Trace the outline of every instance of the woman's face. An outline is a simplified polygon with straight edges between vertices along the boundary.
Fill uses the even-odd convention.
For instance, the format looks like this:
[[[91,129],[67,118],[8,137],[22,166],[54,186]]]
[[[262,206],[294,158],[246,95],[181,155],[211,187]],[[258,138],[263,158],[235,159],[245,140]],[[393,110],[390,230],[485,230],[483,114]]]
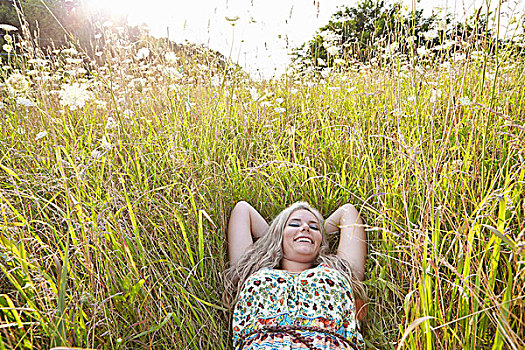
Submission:
[[[321,228],[315,215],[309,211],[304,209],[300,209],[293,212],[288,219],[283,230],[283,250],[284,258],[294,261],[304,263],[313,262],[316,258],[319,252],[321,246],[322,238]]]

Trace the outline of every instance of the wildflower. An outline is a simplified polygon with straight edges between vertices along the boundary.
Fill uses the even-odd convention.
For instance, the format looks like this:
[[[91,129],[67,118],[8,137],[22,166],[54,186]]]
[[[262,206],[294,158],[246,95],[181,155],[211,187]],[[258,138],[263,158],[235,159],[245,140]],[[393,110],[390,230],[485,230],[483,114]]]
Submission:
[[[71,110],[75,110],[78,108],[82,108],[88,100],[92,98],[92,93],[87,90],[87,85],[76,83],[71,84],[63,84],[61,89],[59,92],[60,102],[62,106],[69,106]]]
[[[174,52],[166,52],[164,56],[167,62],[171,64],[175,64],[179,58],[178,58]]]
[[[17,73],[14,73],[7,79],[6,84],[9,88],[15,92],[17,92],[21,93],[26,91],[29,87],[29,82],[25,76],[21,74]]]
[[[252,100],[256,101],[259,100],[260,96],[260,95],[258,91],[255,87],[250,88],[250,91],[249,91],[252,98]]]
[[[99,33],[98,33],[94,35],[94,39],[99,39],[103,36]]]
[[[143,47],[138,50],[136,56],[135,56],[137,60],[142,60],[146,58],[150,55],[150,51],[147,47]]]
[[[338,54],[340,50],[339,47],[335,46],[332,46],[326,49],[328,54],[332,55],[336,55]]]
[[[432,91],[432,95],[430,101],[432,103],[436,103],[441,96],[442,94],[441,90],[437,89],[433,89]]]
[[[470,97],[464,96],[459,99],[459,102],[461,106],[469,106],[474,105],[474,101],[473,103],[469,98]]]
[[[284,99],[282,98],[278,98],[274,101],[278,104],[280,104],[284,102]]]
[[[2,47],[2,48],[5,52],[10,53],[13,49],[13,47],[9,44],[4,44]]]
[[[23,135],[25,134],[25,129],[21,127],[18,127],[17,130],[18,134]]]
[[[44,59],[36,58],[34,59],[29,59],[28,62],[29,63],[35,66],[37,66],[42,67],[47,65],[48,63],[48,61]]]
[[[466,59],[466,55],[463,53],[458,52],[454,53],[453,57],[454,61],[462,61]]]
[[[168,86],[168,89],[176,92],[180,92],[181,90],[181,86],[178,84],[172,84]]]
[[[106,130],[110,130],[118,126],[118,125],[114,119],[113,117],[108,117],[106,123],[105,128]]]
[[[139,92],[142,92],[147,83],[147,79],[143,78],[136,78],[132,80],[131,81],[129,85]]]
[[[326,66],[327,65],[324,59],[320,58],[318,58],[317,61],[318,65],[322,66]]]
[[[102,152],[98,150],[97,151],[96,149],[91,152],[91,156],[95,159],[97,159],[101,157],[102,156]]]
[[[78,58],[72,58],[68,57],[67,59],[66,57],[66,63],[71,64],[79,64],[83,62],[83,60]]]
[[[346,61],[344,59],[338,58],[334,60],[334,63],[338,65],[342,65],[346,63]]]
[[[322,38],[324,41],[331,42],[337,41],[339,38],[339,36],[334,32],[330,30],[325,30],[319,34]]]
[[[285,112],[286,110],[285,108],[281,107],[276,107],[274,110],[275,112],[280,114]]]
[[[17,31],[18,29],[18,28],[9,24],[0,24],[0,30],[7,31],[5,32],[13,31]]]
[[[102,51],[99,51],[95,52],[95,54],[98,58],[99,57],[103,55],[103,52]]]
[[[20,106],[27,107],[34,107],[35,105],[36,104],[29,99],[24,97],[19,96],[19,97],[16,98],[16,104]]]
[[[435,29],[431,29],[426,32],[424,32],[422,33],[425,39],[428,40],[432,40],[438,37],[439,35],[438,31]]]
[[[225,16],[225,18],[233,27],[236,23],[240,18],[238,15],[231,14],[229,14]]]
[[[37,141],[47,136],[48,135],[47,130],[46,132],[45,130],[40,132],[36,135],[35,140],[36,141]]]
[[[7,44],[11,44],[13,41],[12,36],[8,34],[5,34],[4,37],[4,39]]]
[[[212,77],[211,76],[210,82],[212,86],[217,87],[221,85],[221,77],[217,75],[216,75]]]
[[[410,96],[405,99],[410,102],[412,102],[416,101],[416,97],[413,95]]]
[[[73,56],[78,54],[77,50],[73,48],[69,48],[67,49],[63,49],[61,52],[62,54],[67,55]]]
[[[260,103],[260,106],[263,107],[269,107],[271,106],[271,102],[267,101],[264,101]]]
[[[416,51],[418,55],[424,57],[422,56],[427,56],[429,54],[429,50],[424,47],[418,47]]]
[[[346,91],[350,93],[354,91],[356,88],[356,86],[354,86],[349,88],[346,90]]]
[[[408,36],[406,40],[407,40],[408,45],[411,46],[415,43],[416,39],[416,37],[414,36]]]
[[[174,80],[179,80],[183,78],[183,73],[182,75],[181,69],[177,69],[172,67],[166,67],[164,70],[164,74],[166,75],[170,78]]]
[[[105,135],[104,135],[101,140],[101,147],[102,147],[107,150],[110,150],[112,148],[112,144],[108,141]]]

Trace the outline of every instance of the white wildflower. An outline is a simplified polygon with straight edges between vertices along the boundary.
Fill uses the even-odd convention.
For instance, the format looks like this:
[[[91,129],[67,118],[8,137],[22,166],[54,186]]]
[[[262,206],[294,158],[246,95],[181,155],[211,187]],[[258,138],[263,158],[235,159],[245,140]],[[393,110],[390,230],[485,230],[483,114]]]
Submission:
[[[284,99],[282,98],[276,98],[275,102],[278,104],[280,104],[284,102]]]
[[[459,102],[461,106],[471,106],[475,104],[475,103],[470,100],[468,96],[464,96],[459,99]]]
[[[170,90],[176,92],[180,92],[181,90],[181,85],[177,84],[172,84],[168,86],[168,90]]]
[[[46,132],[45,130],[40,132],[36,135],[35,140],[36,141],[37,141],[47,136],[48,135],[47,130]]]
[[[405,99],[410,102],[412,102],[416,101],[416,97],[413,95],[410,96]]]
[[[131,81],[129,85],[129,86],[135,89],[136,91],[141,92],[145,89],[144,88],[147,84],[148,80],[144,78],[136,78],[132,80]]]
[[[324,59],[320,58],[318,58],[317,61],[318,65],[322,66],[326,66],[327,65]]]
[[[338,65],[342,65],[346,63],[346,60],[339,58],[338,58],[334,60],[334,63]]]
[[[91,156],[95,159],[97,159],[101,157],[102,156],[102,152],[98,150],[97,151],[96,149],[91,152]]]
[[[399,47],[399,43],[397,42],[393,42],[385,48],[385,53],[390,55],[396,53]]]
[[[18,127],[17,130],[18,134],[23,135],[25,134],[25,129],[21,127]]]
[[[7,44],[11,44],[13,41],[13,39],[11,35],[7,34],[4,35],[4,40]]]
[[[429,50],[424,47],[418,47],[417,50],[416,49],[418,55],[423,57],[424,56],[428,56],[429,52]]]
[[[235,23],[241,18],[237,15],[231,14],[229,14],[225,16],[225,19],[233,25],[235,25]]]
[[[63,49],[61,52],[62,54],[67,55],[73,56],[78,54],[77,50],[73,48],[69,48],[67,49]]]
[[[112,147],[112,145],[108,140],[105,135],[104,135],[101,140],[101,147],[107,150],[110,150]]]
[[[285,108],[281,107],[276,107],[274,110],[275,112],[280,114],[285,112],[286,110]]]
[[[66,59],[66,63],[71,64],[79,64],[83,62],[83,59],[77,58],[73,58],[69,57],[67,58]]]
[[[94,39],[99,39],[103,36],[99,33],[98,33],[94,35]]]
[[[454,52],[453,59],[455,61],[464,61],[466,59],[466,55],[464,53],[456,52],[455,54]]]
[[[332,46],[326,49],[328,54],[334,56],[332,55],[337,55],[339,53],[340,49],[340,48],[336,46]]]
[[[13,47],[9,44],[4,44],[2,47],[2,48],[5,52],[10,53],[13,49]]]
[[[18,28],[9,24],[0,24],[0,30],[7,31],[5,32],[13,31],[17,31],[18,29]]]
[[[433,89],[432,91],[432,95],[430,99],[431,104],[432,103],[436,103],[440,97],[441,97],[442,93],[440,89]]]
[[[143,47],[138,50],[136,56],[134,57],[138,60],[142,60],[145,59],[150,55],[150,51],[147,47]]]
[[[295,95],[296,94],[297,94],[299,90],[296,88],[292,88],[290,91],[290,93]]]
[[[62,106],[69,106],[71,110],[84,107],[85,103],[92,98],[92,93],[86,89],[89,88],[84,84],[75,83],[71,84],[63,84],[59,93],[60,102]]]
[[[28,62],[29,63],[35,66],[42,67],[46,66],[49,62],[48,60],[37,58],[33,59],[29,59]]]
[[[20,106],[27,107],[34,107],[35,105],[35,103],[29,99],[28,98],[19,96],[19,97],[16,98],[16,104]]]
[[[411,46],[415,43],[416,39],[416,37],[414,36],[408,36],[406,40],[407,40],[408,45]]]
[[[257,101],[261,97],[257,89],[258,88],[252,87],[249,91],[253,101]]]
[[[94,53],[96,54],[95,55],[98,57],[102,56],[104,52],[102,51],[98,51]]]
[[[354,91],[356,88],[356,86],[351,86],[353,87],[348,88],[346,91],[350,93]]]
[[[179,58],[177,57],[175,53],[170,51],[170,52],[165,53],[165,55],[164,56],[167,62],[167,63],[174,64],[178,61]]]
[[[105,127],[106,130],[110,130],[116,128],[118,125],[113,117],[110,116],[109,118],[108,116]]]
[[[166,67],[164,70],[164,74],[170,78],[174,80],[179,80],[183,78],[183,75],[180,69],[178,69],[171,67]]]
[[[428,40],[432,40],[438,37],[439,35],[438,31],[435,29],[431,29],[426,32],[424,32],[422,33],[425,39]]]
[[[269,101],[262,101],[264,102],[260,102],[260,106],[263,107],[269,107],[271,106],[271,102]]]
[[[6,84],[13,92],[17,92],[21,93],[27,91],[29,87],[29,82],[27,78],[23,75],[18,73],[14,73],[7,79]]]
[[[210,80],[211,85],[215,87],[219,87],[221,84],[221,77],[218,75],[214,75]]]

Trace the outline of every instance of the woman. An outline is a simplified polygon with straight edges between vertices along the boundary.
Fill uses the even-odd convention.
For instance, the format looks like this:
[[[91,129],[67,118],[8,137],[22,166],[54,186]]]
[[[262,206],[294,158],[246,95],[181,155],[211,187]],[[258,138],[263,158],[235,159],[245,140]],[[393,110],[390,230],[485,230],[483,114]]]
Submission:
[[[357,210],[352,205],[347,204],[336,210],[324,223],[321,214],[304,202],[295,203],[280,213],[269,226],[260,214],[246,202],[239,202],[232,211],[228,229],[230,267],[226,272],[226,302],[234,307],[233,326],[235,349],[296,349],[300,348],[319,349],[361,349],[365,346],[357,328],[357,320],[361,320],[366,314],[365,296],[361,281],[363,280],[366,250],[366,234]],[[337,255],[329,254],[326,233],[341,231]]]

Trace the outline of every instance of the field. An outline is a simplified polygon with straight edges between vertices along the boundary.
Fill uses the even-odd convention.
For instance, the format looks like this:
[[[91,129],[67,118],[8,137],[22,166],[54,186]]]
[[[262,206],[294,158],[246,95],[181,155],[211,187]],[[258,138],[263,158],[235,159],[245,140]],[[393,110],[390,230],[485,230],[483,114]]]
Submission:
[[[379,49],[382,53],[369,62],[348,61],[332,71],[310,76],[290,73],[277,80],[253,81],[235,65],[221,63],[204,48],[194,47],[191,55],[177,52],[161,41],[126,42],[126,32],[108,26],[101,29],[108,46],[97,48],[99,38],[92,39],[98,54],[91,60],[77,48],[59,50],[47,57],[29,37],[11,36],[24,56],[10,54],[4,59],[1,77],[0,202],[0,349],[44,349],[61,346],[114,349],[231,349],[230,313],[222,304],[223,272],[227,266],[225,234],[230,211],[238,200],[248,201],[269,220],[294,201],[307,200],[326,216],[347,201],[357,206],[366,224],[369,243],[366,283],[370,301],[364,335],[369,349],[523,349],[525,345],[525,189],[525,64],[523,54],[504,46],[492,48],[484,41],[461,41],[460,49],[442,48],[440,52],[402,54],[392,45]]]

